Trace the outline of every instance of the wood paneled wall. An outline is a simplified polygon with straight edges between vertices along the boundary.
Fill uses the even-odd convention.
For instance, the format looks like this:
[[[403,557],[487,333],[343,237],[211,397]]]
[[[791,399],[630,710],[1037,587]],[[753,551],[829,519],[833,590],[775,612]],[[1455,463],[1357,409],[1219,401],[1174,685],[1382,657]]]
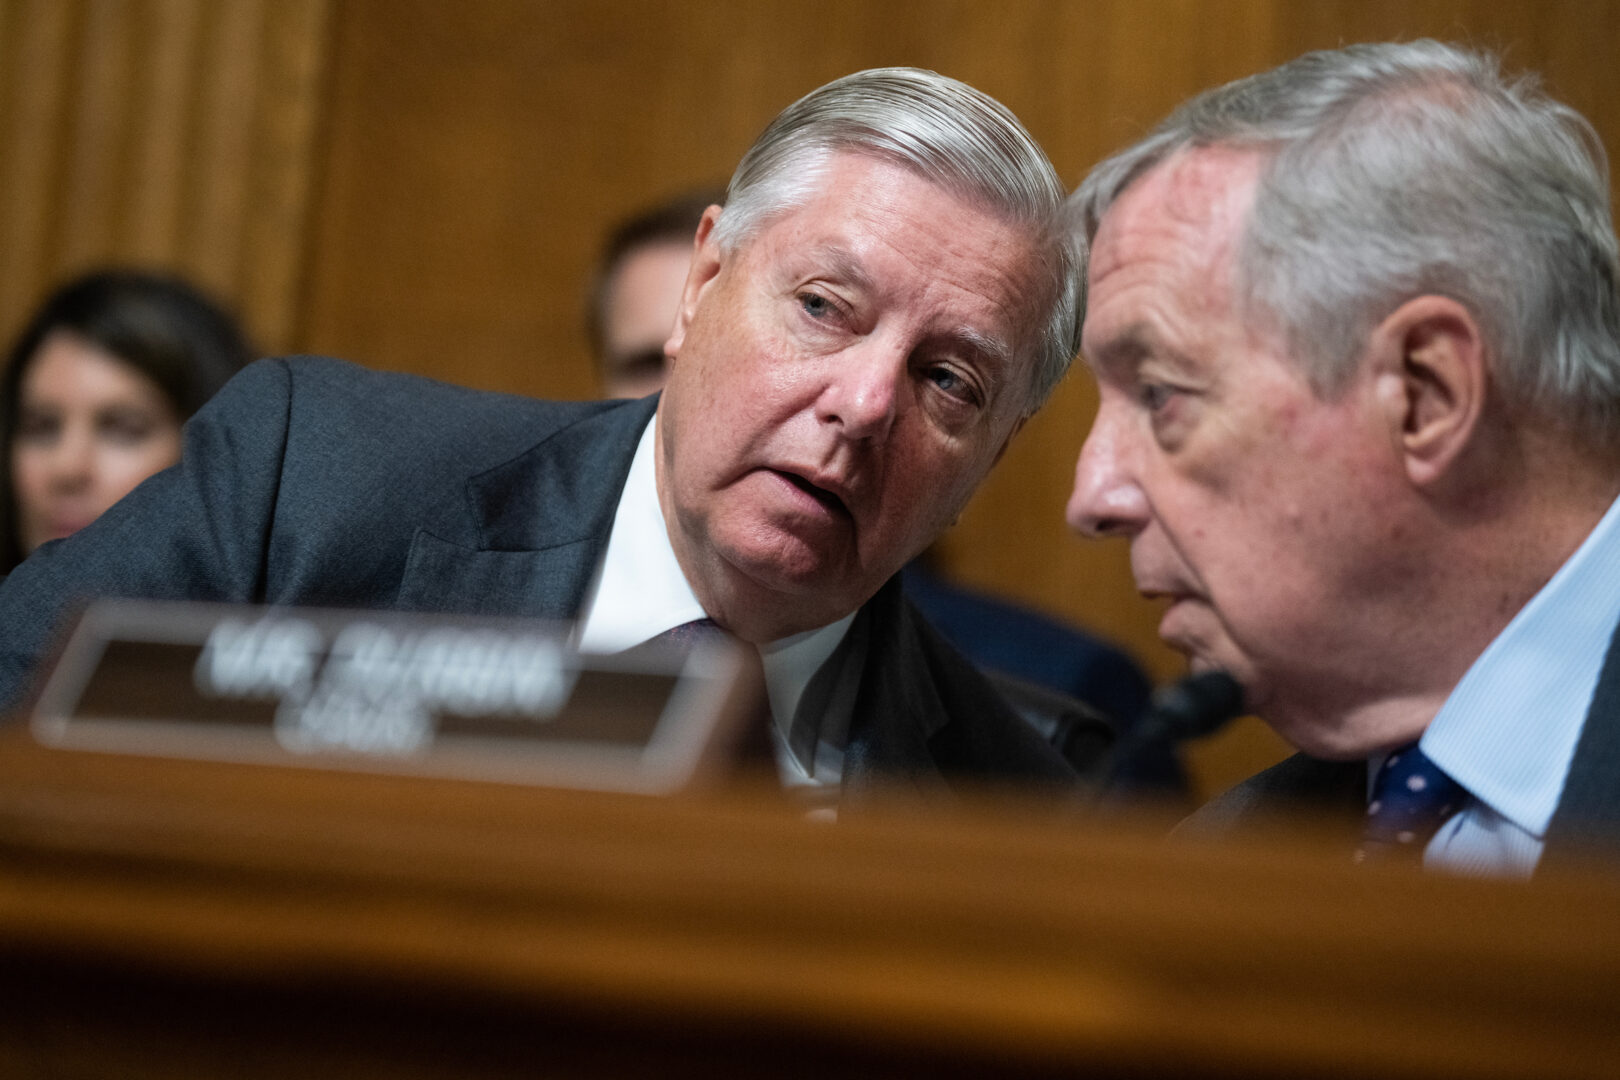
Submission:
[[[750,140],[780,107],[826,80],[864,66],[927,65],[980,86],[1017,111],[1070,182],[1193,92],[1314,48],[1367,39],[1436,35],[1506,51],[1510,67],[1542,70],[1554,91],[1593,119],[1611,147],[1620,147],[1620,3],[1604,0],[825,0],[817,4],[764,0],[0,0],[0,323],[9,333],[48,281],[98,259],[173,264],[234,299],[268,348],[318,351],[490,388],[569,398],[593,392],[581,327],[583,284],[600,233],[627,209],[680,188],[724,179]],[[1082,375],[1071,379],[1022,436],[947,542],[947,559],[961,576],[1099,629],[1129,645],[1162,677],[1179,665],[1155,640],[1156,612],[1134,595],[1123,544],[1085,544],[1066,534],[1061,513],[1095,397]]]
[[[108,261],[177,269],[239,307],[257,338],[278,349],[290,340],[301,296],[308,250],[306,220],[313,190],[315,131],[326,105],[322,82],[329,46],[327,0],[5,0],[0,5],[0,243],[0,327],[12,334],[45,290],[65,277]]]

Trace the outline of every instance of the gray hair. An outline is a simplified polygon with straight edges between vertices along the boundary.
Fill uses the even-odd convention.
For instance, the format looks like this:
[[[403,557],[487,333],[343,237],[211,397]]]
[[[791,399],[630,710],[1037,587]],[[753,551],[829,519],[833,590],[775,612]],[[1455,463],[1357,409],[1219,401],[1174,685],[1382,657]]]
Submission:
[[[1050,311],[1032,364],[1023,414],[1035,413],[1061,379],[1078,350],[1083,256],[1075,236],[1056,226],[1065,190],[1044,152],[1009,110],[973,87],[934,72],[911,68],[882,68],[848,75],[811,92],[778,114],[746,153],[730,181],[726,204],[713,236],[722,251],[734,251],[769,220],[806,202],[816,191],[834,153],[865,154],[898,164],[956,196],[1030,230],[1050,282]]]
[[[1553,416],[1592,445],[1614,445],[1620,428],[1620,305],[1617,301],[1617,246],[1610,214],[1607,157],[1593,128],[1577,112],[1545,95],[1533,77],[1505,81],[1494,58],[1426,39],[1405,44],[1367,44],[1305,55],[1281,67],[1207,92],[1182,105],[1145,140],[1098,165],[1070,199],[1071,221],[1088,242],[1112,202],[1135,180],[1180,150],[1218,145],[1255,150],[1267,156],[1238,258],[1236,286],[1251,315],[1274,323],[1320,393],[1327,396],[1349,382],[1371,330],[1402,302],[1420,294],[1446,295],[1465,305],[1481,326],[1505,402]]]

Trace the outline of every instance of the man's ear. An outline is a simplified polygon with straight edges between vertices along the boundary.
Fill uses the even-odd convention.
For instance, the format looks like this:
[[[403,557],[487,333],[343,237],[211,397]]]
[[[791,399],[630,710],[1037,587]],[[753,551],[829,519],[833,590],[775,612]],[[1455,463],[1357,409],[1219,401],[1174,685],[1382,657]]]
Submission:
[[[1393,442],[1402,457],[1406,474],[1415,485],[1428,486],[1444,476],[1478,432],[1489,389],[1490,375],[1484,340],[1479,325],[1466,307],[1449,297],[1426,295],[1405,302],[1381,323],[1370,340],[1381,402]]]
[[[718,205],[711,205],[704,212],[695,234],[692,260],[682,292],[681,302],[671,334],[664,347],[665,356],[676,359],[703,293],[718,274],[721,266],[721,254],[713,238],[713,232],[723,208]]]

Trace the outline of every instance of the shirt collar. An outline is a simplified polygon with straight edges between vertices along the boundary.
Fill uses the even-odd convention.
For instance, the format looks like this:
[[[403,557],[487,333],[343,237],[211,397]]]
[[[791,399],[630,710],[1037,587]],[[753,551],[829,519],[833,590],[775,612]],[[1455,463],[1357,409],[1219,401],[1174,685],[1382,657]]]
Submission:
[[[1620,611],[1620,504],[1617,500],[1578,549],[1484,651],[1460,681],[1422,737],[1421,746],[1426,755],[1496,813],[1540,838],[1555,810]]]
[[[765,680],[775,724],[789,746],[793,746],[792,731],[800,701],[811,679],[841,643],[856,615],[852,613],[832,624],[768,644],[760,649]],[[792,752],[799,765],[814,775],[815,747],[824,741],[842,750],[847,734],[847,715],[834,717],[813,716],[804,718],[802,722],[814,729],[809,741],[810,748],[802,757],[798,751]]]
[[[614,517],[608,544],[579,629],[579,648],[592,652],[617,652],[642,643],[674,627],[707,617],[705,612],[683,574],[668,536],[656,491],[655,464],[657,413],[649,420],[638,443]]]

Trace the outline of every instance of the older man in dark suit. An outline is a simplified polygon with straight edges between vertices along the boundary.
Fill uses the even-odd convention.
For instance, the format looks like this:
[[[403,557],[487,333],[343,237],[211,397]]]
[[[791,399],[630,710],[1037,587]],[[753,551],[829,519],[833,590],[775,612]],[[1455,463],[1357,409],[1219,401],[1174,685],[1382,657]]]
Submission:
[[[1073,773],[901,600],[891,577],[949,523],[1062,373],[1076,347],[1077,261],[1052,219],[1063,193],[1044,155],[1005,108],[969,87],[926,71],[888,69],[850,75],[807,96],[775,119],[737,168],[725,207],[705,213],[668,350],[672,375],[660,400],[565,405],[508,399],[316,360],[272,361],[249,370],[188,427],[184,462],[139,490],[89,531],[39,552],[0,589],[5,699],[15,700],[64,601],[82,595],[123,595],[513,614],[578,619],[584,648],[625,649],[695,620],[710,620],[762,652],[779,763],[787,780],[830,791],[880,778],[936,789],[955,776],[1064,784]]]
[[[1143,142],[1097,167],[1072,200],[1092,252],[1083,351],[1101,387],[1101,410],[1079,458],[1069,520],[1086,534],[1129,537],[1138,586],[1170,601],[1160,632],[1201,667],[1227,668],[1244,684],[1250,706],[1305,752],[1207,808],[1198,824],[1226,828],[1309,803],[1345,806],[1369,825],[1361,852],[1475,872],[1527,875],[1548,855],[1620,843],[1620,664],[1613,641],[1620,610],[1620,301],[1604,154],[1587,122],[1528,83],[1504,81],[1491,59],[1429,41],[1316,53],[1188,102]]]

